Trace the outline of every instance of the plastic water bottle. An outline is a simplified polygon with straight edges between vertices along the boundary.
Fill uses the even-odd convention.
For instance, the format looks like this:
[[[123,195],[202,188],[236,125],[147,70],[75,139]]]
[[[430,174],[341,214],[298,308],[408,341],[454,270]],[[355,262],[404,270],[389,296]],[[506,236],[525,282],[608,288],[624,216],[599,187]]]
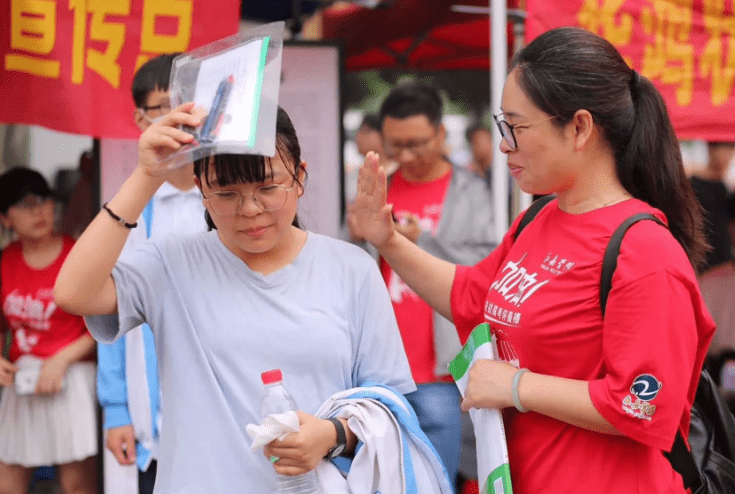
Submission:
[[[293,398],[283,385],[282,378],[282,373],[280,369],[275,369],[261,373],[261,378],[265,388],[265,392],[262,404],[261,411],[262,417],[272,414],[277,414],[284,413],[288,411],[298,411],[298,408]],[[277,478],[278,494],[322,494],[318,482],[316,471],[313,470],[309,472],[301,475],[291,476],[276,474]]]

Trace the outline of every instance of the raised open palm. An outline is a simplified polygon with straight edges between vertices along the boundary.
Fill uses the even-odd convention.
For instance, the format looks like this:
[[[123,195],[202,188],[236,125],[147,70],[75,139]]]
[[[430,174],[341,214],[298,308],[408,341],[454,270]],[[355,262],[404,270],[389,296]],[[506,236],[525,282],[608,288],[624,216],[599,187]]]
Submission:
[[[385,169],[379,166],[378,154],[370,151],[366,156],[364,163],[359,172],[358,191],[354,204],[354,216],[360,232],[365,239],[379,249],[396,233],[392,217],[392,205],[387,204],[387,182]]]

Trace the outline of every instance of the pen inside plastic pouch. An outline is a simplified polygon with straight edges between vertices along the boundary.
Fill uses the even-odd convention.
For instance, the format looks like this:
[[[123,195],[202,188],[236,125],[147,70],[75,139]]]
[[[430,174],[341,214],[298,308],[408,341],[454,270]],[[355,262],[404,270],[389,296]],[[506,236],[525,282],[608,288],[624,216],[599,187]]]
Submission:
[[[218,133],[223,119],[228,100],[234,84],[234,76],[231,75],[221,81],[218,87],[211,107],[209,113],[202,126],[199,137],[200,142],[212,142]]]

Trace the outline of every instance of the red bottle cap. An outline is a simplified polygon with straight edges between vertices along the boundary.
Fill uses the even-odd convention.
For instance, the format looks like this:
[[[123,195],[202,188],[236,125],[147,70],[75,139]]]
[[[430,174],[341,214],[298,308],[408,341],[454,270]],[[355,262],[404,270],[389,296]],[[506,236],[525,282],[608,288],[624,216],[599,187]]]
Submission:
[[[262,373],[261,378],[264,385],[266,385],[282,381],[282,373],[280,369],[274,369]]]

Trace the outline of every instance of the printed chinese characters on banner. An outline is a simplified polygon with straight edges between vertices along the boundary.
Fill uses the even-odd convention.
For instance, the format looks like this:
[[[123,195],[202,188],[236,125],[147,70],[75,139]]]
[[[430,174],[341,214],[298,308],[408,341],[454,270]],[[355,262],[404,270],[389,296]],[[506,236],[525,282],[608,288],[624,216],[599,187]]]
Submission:
[[[134,137],[138,134],[130,118],[133,108],[130,96],[130,85],[136,69],[150,58],[162,53],[182,52],[233,34],[238,30],[240,0],[212,0],[205,2],[185,0],[9,0],[0,4],[0,16],[11,21],[0,23],[0,54],[2,58],[0,73],[0,85],[15,96],[0,111],[0,121],[6,123],[39,124],[58,130],[100,137]]]
[[[543,32],[558,26],[580,26],[605,37],[619,50],[629,65],[651,80],[665,98],[677,135],[682,139],[735,140],[735,96],[733,85],[735,77],[735,0],[570,0],[528,0],[527,37],[529,41]]]

